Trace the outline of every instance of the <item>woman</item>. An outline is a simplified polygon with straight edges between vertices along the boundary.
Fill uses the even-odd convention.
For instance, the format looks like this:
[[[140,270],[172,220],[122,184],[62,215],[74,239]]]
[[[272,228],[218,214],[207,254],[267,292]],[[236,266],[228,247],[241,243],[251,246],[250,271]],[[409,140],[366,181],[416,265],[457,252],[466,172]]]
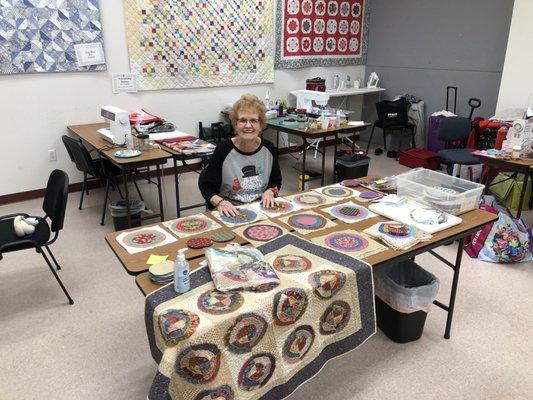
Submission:
[[[261,138],[260,135],[266,123],[266,107],[255,95],[245,94],[237,101],[230,112],[230,119],[235,132],[235,137],[218,144],[208,165],[199,177],[199,187],[203,196],[210,205],[221,213],[231,217],[239,214],[236,205],[255,201],[261,199],[263,206],[270,207],[276,204],[275,198],[281,185],[282,178],[280,172],[276,150],[272,143]]]

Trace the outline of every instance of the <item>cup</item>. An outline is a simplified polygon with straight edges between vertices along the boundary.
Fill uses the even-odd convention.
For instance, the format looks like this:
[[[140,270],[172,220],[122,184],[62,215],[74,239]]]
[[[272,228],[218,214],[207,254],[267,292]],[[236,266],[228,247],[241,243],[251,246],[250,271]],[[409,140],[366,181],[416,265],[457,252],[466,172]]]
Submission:
[[[360,87],[360,82],[359,80],[355,80],[353,86],[355,89],[361,88]]]

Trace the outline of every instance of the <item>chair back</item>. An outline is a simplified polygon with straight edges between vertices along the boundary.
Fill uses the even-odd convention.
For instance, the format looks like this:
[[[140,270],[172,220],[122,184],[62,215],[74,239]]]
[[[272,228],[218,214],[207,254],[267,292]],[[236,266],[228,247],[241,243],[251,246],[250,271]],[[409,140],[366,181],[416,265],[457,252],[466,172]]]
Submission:
[[[50,219],[51,221],[51,232],[57,232],[63,228],[64,219],[68,195],[68,189],[69,179],[67,173],[61,170],[56,169],[50,174],[43,203],[43,210]]]
[[[63,134],[62,140],[72,161],[75,163],[78,170],[85,173],[89,173],[93,175],[96,175],[93,164],[92,159],[89,152],[85,147],[80,140],[77,140]]]
[[[464,145],[470,133],[472,128],[472,124],[470,119],[463,117],[448,117],[442,119],[439,124],[438,131],[438,139],[448,144],[455,141],[460,141]]]
[[[410,105],[408,101],[404,98],[400,98],[400,99],[393,101],[384,100],[376,103],[376,109],[379,120],[384,128],[393,127],[406,127],[408,123],[408,112]]]

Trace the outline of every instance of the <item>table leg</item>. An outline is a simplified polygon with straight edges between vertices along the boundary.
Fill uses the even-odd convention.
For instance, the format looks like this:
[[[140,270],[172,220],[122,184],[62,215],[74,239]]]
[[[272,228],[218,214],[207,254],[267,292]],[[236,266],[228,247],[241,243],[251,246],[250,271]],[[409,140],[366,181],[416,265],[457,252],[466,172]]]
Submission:
[[[524,176],[523,187],[520,195],[519,202],[516,219],[519,220],[521,215],[523,204],[523,203],[525,199],[525,194],[526,192],[529,175],[527,172]]]
[[[352,154],[356,153],[355,152],[355,143],[356,133],[354,130],[352,138]]]
[[[333,183],[336,183],[337,179],[336,174],[336,169],[337,151],[337,142],[339,137],[337,133],[335,133],[334,144],[334,150],[333,169]]]
[[[450,334],[453,315],[456,296],[458,283],[463,251],[464,243],[464,238],[461,238],[459,241],[456,259],[454,268],[454,272],[451,291],[449,304],[448,307],[448,312],[444,338],[448,339],[450,338]]]
[[[127,219],[127,224],[128,228],[131,228],[131,217],[130,202],[129,198],[128,185],[127,178],[128,174],[126,173],[126,169],[123,168],[122,171],[123,180],[125,192],[126,209]]]
[[[179,189],[179,178],[178,173],[177,160],[175,156],[173,157],[174,169],[175,190],[176,196],[176,204],[177,218],[180,218],[181,210],[180,204]]]
[[[305,180],[306,173],[305,175],[306,159],[306,153],[308,144],[306,139],[304,137],[303,139],[303,152],[302,171],[302,183],[300,189],[299,187],[300,191],[303,191],[305,186],[306,178]]]
[[[278,153],[280,152],[279,145],[279,130],[276,130],[276,146]]]
[[[321,175],[321,186],[324,186],[325,182],[325,161],[326,153],[325,155],[326,150],[326,146],[325,144],[326,138],[324,138],[324,142],[322,152],[322,156]]]
[[[165,221],[164,220],[164,210],[163,206],[162,189],[162,180],[161,178],[162,174],[162,170],[160,164],[157,164],[156,167],[157,176],[158,196],[159,200],[160,218],[161,222]]]

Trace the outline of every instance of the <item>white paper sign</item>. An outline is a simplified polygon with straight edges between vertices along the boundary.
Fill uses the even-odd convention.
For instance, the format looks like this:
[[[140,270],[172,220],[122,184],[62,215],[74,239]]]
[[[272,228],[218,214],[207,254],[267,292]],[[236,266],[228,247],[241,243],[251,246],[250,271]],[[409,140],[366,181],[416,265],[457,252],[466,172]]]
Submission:
[[[82,67],[87,66],[105,64],[105,58],[103,48],[101,42],[96,42],[94,43],[83,43],[74,45],[77,61],[78,66]]]
[[[112,79],[113,93],[126,92],[137,92],[136,82],[135,79],[135,75],[131,73],[112,73]]]

